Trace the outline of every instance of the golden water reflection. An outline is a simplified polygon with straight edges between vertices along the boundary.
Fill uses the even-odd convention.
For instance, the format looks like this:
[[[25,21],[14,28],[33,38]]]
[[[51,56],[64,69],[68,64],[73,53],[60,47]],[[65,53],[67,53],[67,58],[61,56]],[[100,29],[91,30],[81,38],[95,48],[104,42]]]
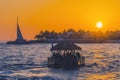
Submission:
[[[112,73],[100,74],[91,74],[84,80],[120,80],[120,79],[117,79],[117,75],[120,74],[120,72],[116,73]]]

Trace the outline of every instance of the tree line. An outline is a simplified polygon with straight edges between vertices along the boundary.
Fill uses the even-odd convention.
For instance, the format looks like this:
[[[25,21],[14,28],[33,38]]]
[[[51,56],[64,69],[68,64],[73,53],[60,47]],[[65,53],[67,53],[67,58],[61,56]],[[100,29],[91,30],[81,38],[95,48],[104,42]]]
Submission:
[[[52,31],[47,31],[49,30],[43,31],[42,31],[36,35],[35,34],[35,39],[39,40],[42,39],[74,39],[89,40],[120,40],[120,30],[112,31],[100,32],[102,31],[86,31],[81,29],[77,31],[76,31],[73,29],[67,29],[69,30],[64,30],[61,32],[55,32],[54,30]]]

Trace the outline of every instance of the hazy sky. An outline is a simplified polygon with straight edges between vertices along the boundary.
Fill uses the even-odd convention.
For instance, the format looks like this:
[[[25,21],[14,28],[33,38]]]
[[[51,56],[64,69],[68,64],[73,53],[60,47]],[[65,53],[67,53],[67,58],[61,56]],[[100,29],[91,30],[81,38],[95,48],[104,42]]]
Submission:
[[[115,30],[120,29],[120,0],[0,0],[0,41],[13,40],[15,40],[16,34],[16,23],[17,15],[19,18],[19,22],[21,30],[24,36],[24,38],[29,39],[33,39],[34,35],[40,32],[40,30],[52,30],[61,31],[64,29],[72,28],[76,30],[81,29],[89,30],[93,31],[97,31],[96,24],[99,20],[100,21],[103,23],[103,29],[102,27],[101,31],[111,30]]]

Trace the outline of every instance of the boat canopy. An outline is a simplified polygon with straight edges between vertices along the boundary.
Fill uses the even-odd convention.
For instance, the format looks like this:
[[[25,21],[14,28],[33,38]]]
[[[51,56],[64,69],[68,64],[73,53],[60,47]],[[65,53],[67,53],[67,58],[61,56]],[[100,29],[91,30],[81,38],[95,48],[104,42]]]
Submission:
[[[67,50],[81,50],[81,48],[73,43],[71,42],[58,42],[60,43],[56,43],[58,44],[54,46],[51,48],[51,51],[62,50],[66,51]]]

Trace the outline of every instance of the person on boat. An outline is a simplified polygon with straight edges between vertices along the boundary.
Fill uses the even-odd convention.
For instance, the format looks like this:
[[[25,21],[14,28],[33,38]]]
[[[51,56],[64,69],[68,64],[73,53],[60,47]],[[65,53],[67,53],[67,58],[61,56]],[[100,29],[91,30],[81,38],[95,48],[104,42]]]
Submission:
[[[78,61],[76,56],[74,54],[73,57],[73,68],[77,67],[78,65]]]
[[[52,57],[55,58],[56,54],[54,51]]]
[[[69,58],[69,52],[66,52],[63,56],[63,66],[64,68],[68,68],[70,59]]]
[[[81,56],[79,52],[77,52],[76,55],[79,59]]]
[[[63,59],[61,54],[58,52],[55,54],[55,68],[61,68],[62,64],[62,59]]]

